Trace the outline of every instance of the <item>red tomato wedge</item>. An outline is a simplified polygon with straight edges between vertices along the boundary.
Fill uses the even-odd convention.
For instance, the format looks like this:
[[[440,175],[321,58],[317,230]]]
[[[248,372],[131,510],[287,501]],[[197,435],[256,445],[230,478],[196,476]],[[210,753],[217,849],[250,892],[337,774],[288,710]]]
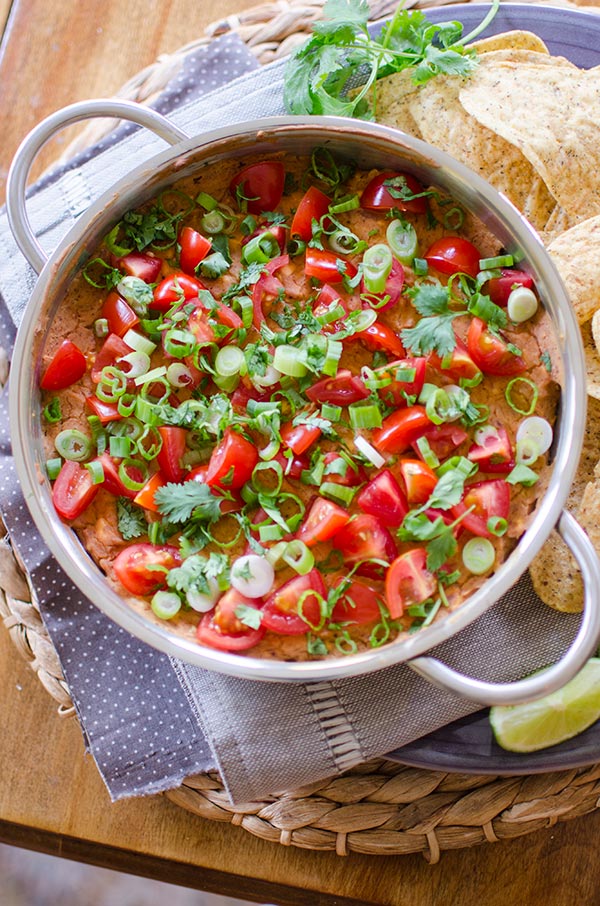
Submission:
[[[385,288],[382,293],[371,293],[365,288],[364,279],[361,282],[361,297],[366,304],[365,308],[369,305],[379,311],[383,311],[392,307],[397,304],[402,294],[404,283],[404,269],[401,263],[394,258],[391,271],[387,278]]]
[[[106,318],[110,332],[116,334],[121,337],[130,329],[134,328],[139,322],[139,318],[127,301],[120,296],[118,292],[114,291],[107,296],[101,310],[101,317]]]
[[[426,551],[422,548],[416,548],[397,557],[393,562],[387,572],[385,584],[387,604],[391,617],[395,619],[401,618],[406,609],[412,605],[424,602],[435,593],[437,585],[435,577],[426,567]]]
[[[367,478],[365,471],[362,466],[350,462],[338,453],[334,451],[330,451],[324,455],[324,467],[323,482],[333,483],[348,487],[355,487],[365,482]]]
[[[304,453],[317,441],[321,434],[321,428],[307,424],[300,424],[295,426],[292,422],[288,422],[281,427],[280,433],[282,442],[298,456]]]
[[[219,445],[213,451],[207,467],[206,482],[210,487],[219,487],[225,490],[234,490],[240,488],[249,480],[258,461],[258,452],[254,444],[241,435],[232,430],[228,429]]]
[[[456,424],[449,423],[440,425],[430,425],[422,435],[427,441],[433,453],[440,461],[444,460],[469,438],[467,432]],[[418,456],[423,459],[424,458],[418,446],[417,441],[413,441],[411,445]]]
[[[76,344],[66,338],[60,345],[45,370],[40,382],[41,390],[56,391],[67,388],[80,379],[86,371],[87,363],[84,355]]]
[[[372,178],[363,191],[360,198],[360,205],[363,210],[378,211],[386,211],[395,208],[399,210],[422,214],[427,211],[427,202],[426,197],[412,197],[419,196],[424,192],[424,188],[420,182],[410,174],[390,171],[377,174]]]
[[[461,522],[463,528],[475,535],[491,539],[495,534],[489,530],[489,519],[499,519],[503,520],[508,518],[510,505],[510,486],[504,479],[492,479],[472,484],[466,487],[461,502],[451,509],[455,519],[461,516],[472,507],[472,511],[465,515]]]
[[[163,264],[162,259],[142,252],[132,252],[127,255],[115,260],[115,266],[125,274],[129,276],[133,276],[138,278],[149,284],[154,283],[157,279]]]
[[[384,600],[382,593],[370,585],[358,580],[353,580],[336,603],[331,614],[331,621],[335,623],[355,625],[362,625],[377,621],[381,618],[381,606]],[[334,583],[334,587],[339,587],[340,583],[345,581],[343,577]]]
[[[306,276],[314,278],[324,283],[333,284],[342,282],[345,275],[351,279],[357,275],[357,268],[352,262],[342,256],[330,251],[307,247],[306,251],[305,268]]]
[[[277,299],[284,288],[280,280],[275,277],[275,272],[290,263],[288,254],[277,257],[265,264],[263,272],[254,286],[252,294],[253,310],[253,323],[255,328],[259,331],[261,325],[265,320],[265,314],[263,306],[266,301],[272,302]]]
[[[509,295],[516,286],[522,286],[532,289],[534,288],[534,282],[532,277],[527,273],[516,269],[504,268],[501,272],[500,276],[491,278],[483,287],[483,290],[495,304],[506,307]]]
[[[115,496],[123,496],[133,499],[137,496],[137,492],[133,489],[127,488],[123,482],[119,473],[119,460],[111,456],[106,451],[97,458],[103,468],[104,476],[104,480],[101,486],[102,488]],[[128,472],[135,481],[143,481],[143,476],[140,470],[129,468]]]
[[[81,464],[75,461],[65,460],[52,488],[52,496],[54,507],[61,518],[65,520],[73,520],[83,513],[94,499],[102,484],[94,484],[90,472]]]
[[[404,459],[399,462],[398,467],[402,478],[402,482],[406,493],[406,499],[411,506],[425,503],[431,495],[438,481],[438,477],[434,471],[425,463],[420,460]]]
[[[373,442],[377,449],[386,453],[402,453],[432,425],[424,406],[416,405],[408,408],[395,411],[384,420],[381,428],[373,432]]]
[[[350,566],[361,564],[358,571],[365,575],[377,576],[383,570],[380,565],[367,561],[378,560],[390,562],[397,555],[397,549],[392,535],[380,519],[370,514],[361,514],[352,519],[335,535],[334,542],[335,547],[341,552],[345,562]]]
[[[149,478],[141,489],[135,493],[134,502],[138,505],[153,512],[158,512],[158,507],[154,499],[156,491],[167,483],[166,480],[160,472],[157,472]]]
[[[149,305],[150,309],[163,312],[167,312],[175,303],[198,299],[198,292],[206,288],[203,283],[193,276],[182,271],[175,271],[163,279],[154,289],[153,300]]]
[[[119,412],[117,403],[110,403],[102,401],[97,396],[87,396],[85,400],[86,406],[91,410],[92,414],[98,417],[103,425],[110,422],[123,419],[123,415]]]
[[[385,403],[396,408],[406,407],[411,399],[417,398],[423,389],[426,373],[427,359],[423,357],[417,357],[396,360],[384,368],[377,369],[375,373],[378,378],[392,378],[391,382],[378,390],[378,394]],[[407,379],[401,378],[404,373]]]
[[[464,273],[472,277],[476,277],[480,270],[479,265],[481,255],[477,248],[469,241],[459,236],[448,236],[437,240],[432,244],[423,256],[430,267],[434,268],[440,272],[449,275],[457,273]]]
[[[118,360],[133,351],[116,333],[111,333],[106,339],[95,358],[91,371],[91,378],[94,383],[99,383],[102,379],[102,371],[105,367],[110,366],[118,365]]]
[[[162,475],[170,482],[181,482],[185,474],[183,463],[183,457],[187,449],[187,440],[188,432],[186,428],[175,426],[159,426],[158,430],[163,444],[157,456],[157,462]]]
[[[469,353],[472,359],[484,373],[495,375],[514,375],[519,374],[526,370],[527,366],[522,357],[512,352],[506,342],[499,336],[490,332],[484,321],[478,318],[473,318],[467,334],[467,344]]]
[[[310,459],[306,454],[295,455],[292,450],[290,456],[286,456],[284,452],[280,450],[273,459],[282,466],[284,476],[293,480],[299,480],[303,471],[310,469]]]
[[[312,224],[314,219],[318,224],[321,219],[328,211],[331,199],[316,187],[310,186],[300,201],[298,205],[292,221],[290,233],[292,237],[297,237],[307,243],[312,237]]]
[[[314,402],[329,403],[334,405],[343,406],[368,398],[370,393],[360,378],[347,369],[340,369],[334,377],[327,377],[318,381],[305,391],[307,398]]]
[[[481,376],[481,370],[475,363],[471,357],[467,348],[461,339],[457,337],[455,348],[449,355],[442,358],[436,353],[429,353],[428,362],[436,370],[458,382],[462,378],[469,380],[473,380]]]
[[[178,240],[180,247],[180,267],[188,275],[194,275],[198,266],[211,250],[212,244],[211,240],[207,238],[191,227],[185,226],[179,234]]]
[[[383,470],[376,475],[358,494],[356,501],[363,512],[377,517],[386,525],[396,527],[401,524],[408,511],[408,506],[406,497],[392,473],[388,470]]]
[[[318,318],[324,317],[332,308],[342,307],[343,311],[339,316],[339,320],[333,322],[325,323],[321,329],[324,332],[334,332],[343,328],[342,321],[347,315],[349,310],[347,303],[335,288],[326,282],[321,286],[315,303],[313,307],[313,315]]]
[[[352,335],[346,338],[344,342],[349,343],[359,341],[367,348],[374,351],[381,351],[402,359],[405,355],[405,351],[399,336],[389,326],[377,321],[367,328]]]
[[[329,540],[348,522],[350,517],[347,511],[337,504],[319,496],[314,501],[297,533],[297,538],[309,546]]]
[[[240,620],[236,613],[237,608],[242,606],[258,609],[262,606],[262,599],[249,599],[231,587],[220,599],[214,610],[206,613],[197,627],[196,636],[198,642],[212,648],[227,651],[238,651],[247,650],[255,646],[265,635],[265,628],[261,625],[256,629],[247,625]]]
[[[468,451],[467,456],[472,462],[476,462],[481,472],[500,473],[507,473],[511,471],[515,464],[513,447],[506,429],[498,427],[494,433],[490,432],[481,443],[472,445]]]
[[[279,161],[264,161],[244,167],[230,182],[230,192],[238,201],[240,209],[256,215],[268,211],[274,211],[281,200],[285,182],[285,170],[283,164]]]
[[[166,586],[166,571],[181,565],[181,557],[178,549],[170,545],[156,545],[146,542],[140,542],[124,548],[116,557],[113,566],[116,577],[129,592],[136,595],[149,595]]]
[[[290,635],[302,635],[320,625],[322,619],[320,602],[326,598],[327,592],[323,578],[317,569],[312,569],[308,574],[296,576],[285,583],[269,596],[263,607],[262,627],[279,634]]]

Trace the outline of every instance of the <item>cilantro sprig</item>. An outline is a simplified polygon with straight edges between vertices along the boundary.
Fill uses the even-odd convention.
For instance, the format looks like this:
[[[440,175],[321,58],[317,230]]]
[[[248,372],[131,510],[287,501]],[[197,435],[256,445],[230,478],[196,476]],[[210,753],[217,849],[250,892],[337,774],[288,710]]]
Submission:
[[[499,0],[493,0],[490,10],[477,28],[464,38],[462,24],[455,21],[432,24],[421,11],[399,8],[377,36],[372,36],[368,26],[370,10],[367,0],[328,0],[323,9],[323,19],[314,25],[312,36],[292,54],[286,69],[284,87],[284,102],[288,112],[294,114],[324,114],[373,118],[366,98],[377,79],[408,68],[412,69],[414,83],[422,85],[437,74],[468,75],[476,65],[476,53],[465,45],[488,26],[498,10]],[[361,88],[350,96],[351,88]]]

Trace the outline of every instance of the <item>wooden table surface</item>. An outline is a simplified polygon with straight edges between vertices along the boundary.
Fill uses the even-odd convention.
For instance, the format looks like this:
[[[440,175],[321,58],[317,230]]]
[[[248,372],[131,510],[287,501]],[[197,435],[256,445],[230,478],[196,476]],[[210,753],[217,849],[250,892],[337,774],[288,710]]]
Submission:
[[[0,841],[259,902],[337,906],[355,903],[382,906],[428,906],[432,904],[506,906],[513,904],[590,904],[600,902],[599,812],[508,842],[443,853],[440,863],[431,867],[421,856],[338,856],[263,842],[242,829],[194,817],[160,796],[111,804],[91,757],[86,757],[77,721],[58,718],[55,704],[12,645],[5,630],[0,630],[0,678],[2,726],[0,733]],[[129,78],[163,53],[169,53],[201,34],[208,23],[254,5],[257,0],[118,0],[63,0],[52,3],[41,0],[0,0],[0,27],[5,25],[0,66],[0,199],[2,203],[7,169],[19,141],[40,118],[68,103],[94,96],[110,96]],[[46,149],[40,167],[59,156],[60,147]]]

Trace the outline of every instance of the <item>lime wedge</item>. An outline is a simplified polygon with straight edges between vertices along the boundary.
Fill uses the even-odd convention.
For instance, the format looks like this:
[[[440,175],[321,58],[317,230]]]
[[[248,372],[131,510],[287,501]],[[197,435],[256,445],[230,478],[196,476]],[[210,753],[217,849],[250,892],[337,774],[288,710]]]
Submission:
[[[534,702],[513,706],[495,706],[490,709],[489,719],[497,744],[509,751],[523,753],[532,752],[556,745],[579,734],[600,718],[600,658],[591,658],[578,674],[561,689]]]

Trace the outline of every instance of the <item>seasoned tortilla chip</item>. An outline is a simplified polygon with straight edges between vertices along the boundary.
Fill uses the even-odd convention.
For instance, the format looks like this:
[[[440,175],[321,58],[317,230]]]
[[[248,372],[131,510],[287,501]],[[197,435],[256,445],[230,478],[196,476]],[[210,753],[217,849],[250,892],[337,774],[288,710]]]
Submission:
[[[557,237],[548,245],[548,249],[559,271],[571,300],[580,324],[584,323],[590,319],[596,310],[600,309],[600,281],[598,277],[598,263],[600,251],[600,214],[578,224]]]
[[[600,356],[595,345],[592,330],[592,322],[591,320],[580,326],[584,348],[586,372],[586,386],[588,395],[596,399],[600,400]],[[600,449],[598,452],[600,457]]]
[[[580,612],[583,607],[583,585],[578,566],[568,547],[554,529],[544,546],[531,565],[529,570],[535,591],[546,604],[557,610],[567,612]],[[596,498],[600,491],[600,477],[597,472],[600,449],[600,402],[592,397],[588,402],[588,410],[584,442],[577,472],[566,503],[566,508],[574,513],[593,539],[600,556],[600,540],[597,535],[600,522],[600,499]]]
[[[444,77],[440,76],[423,86],[418,93],[414,93],[408,106],[422,136],[425,140],[448,153],[479,174],[510,199],[517,208],[523,212],[537,230],[543,229],[555,205],[543,182],[518,148],[481,124],[464,110],[458,97],[463,80],[458,77]]]
[[[528,51],[498,51],[482,55],[479,66],[468,79],[463,80],[459,98],[466,111],[488,128],[495,131],[524,154],[568,216],[582,220],[600,213],[599,175],[600,171],[600,143],[598,139],[598,124],[600,120],[600,72],[580,70],[564,59]]]
[[[537,34],[524,30],[513,30],[493,36],[490,36],[476,41],[469,45],[477,50],[478,54],[486,53],[498,50],[513,49],[529,50],[541,53],[549,53],[547,46]]]
[[[600,308],[594,314],[591,320],[591,329],[593,341],[598,355],[600,358]]]
[[[412,80],[412,74],[408,69],[383,78],[377,82],[375,106],[377,121],[388,126],[392,126],[418,138],[423,137],[417,124],[410,110],[410,102],[420,89]]]

